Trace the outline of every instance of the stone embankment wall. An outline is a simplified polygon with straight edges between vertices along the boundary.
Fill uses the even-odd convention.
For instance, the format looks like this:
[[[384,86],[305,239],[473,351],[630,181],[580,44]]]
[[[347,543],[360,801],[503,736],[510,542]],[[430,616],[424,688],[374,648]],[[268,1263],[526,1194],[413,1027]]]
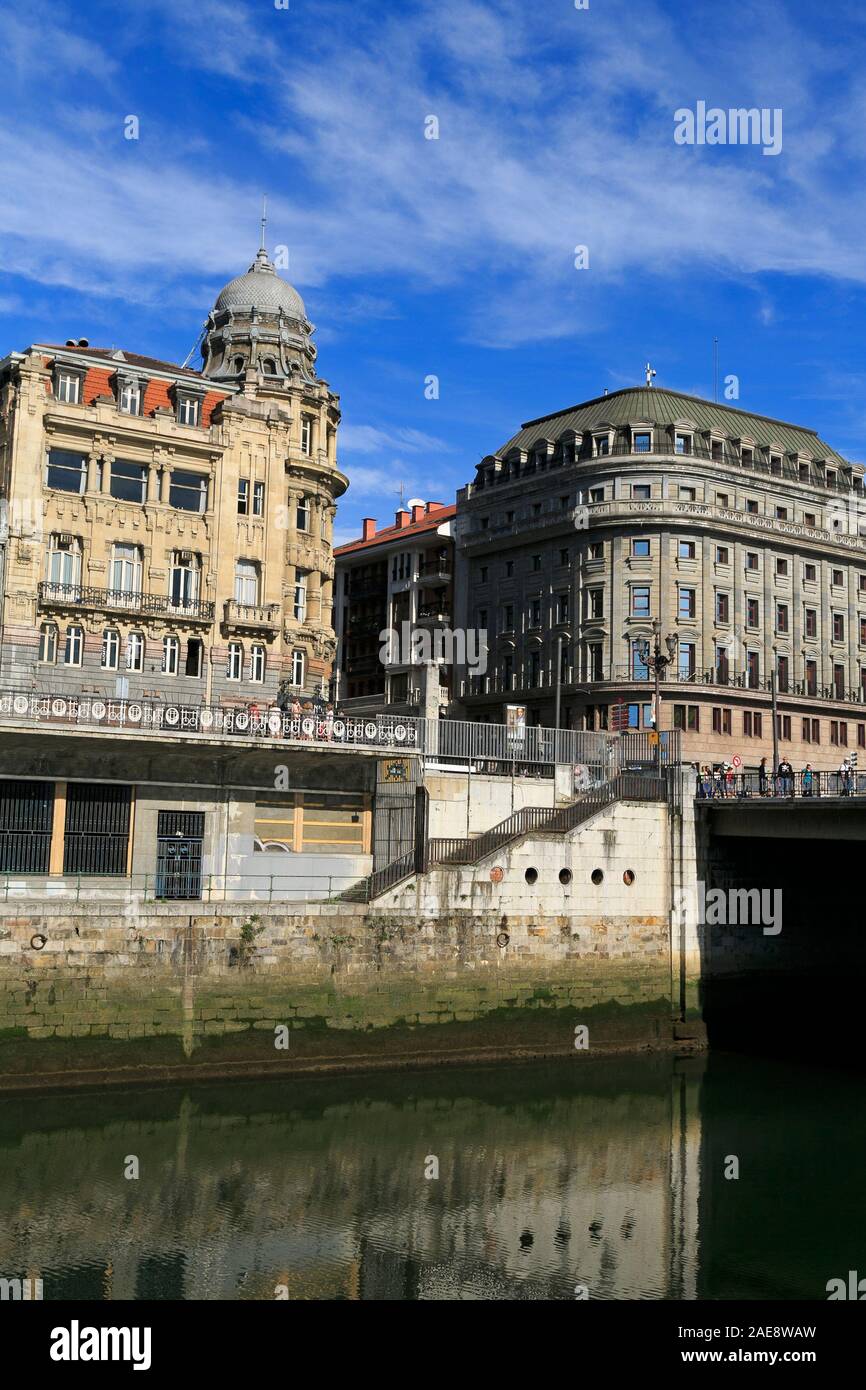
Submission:
[[[431,874],[370,904],[221,905],[137,904],[134,911],[107,902],[0,904],[0,1087],[79,1084],[97,1081],[405,1065],[508,1055],[588,1055],[575,1047],[575,1029],[584,1024],[589,1030],[589,1054],[606,1047],[667,1044],[671,1036],[672,1001],[667,818],[664,807],[618,805],[570,836],[530,838],[471,869]]]

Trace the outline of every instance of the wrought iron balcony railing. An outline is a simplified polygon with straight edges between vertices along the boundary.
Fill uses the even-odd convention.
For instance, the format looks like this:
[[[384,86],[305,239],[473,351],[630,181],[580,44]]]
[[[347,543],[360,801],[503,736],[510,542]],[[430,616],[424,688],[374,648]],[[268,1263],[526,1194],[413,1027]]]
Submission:
[[[38,599],[40,606],[89,611],[123,612],[139,615],[162,615],[196,621],[214,622],[215,604],[211,601],[197,600],[175,601],[172,596],[44,581],[39,584]]]

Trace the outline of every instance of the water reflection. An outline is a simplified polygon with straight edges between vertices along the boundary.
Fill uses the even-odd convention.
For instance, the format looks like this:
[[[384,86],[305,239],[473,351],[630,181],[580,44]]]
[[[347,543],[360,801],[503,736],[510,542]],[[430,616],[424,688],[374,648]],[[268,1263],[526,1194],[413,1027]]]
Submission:
[[[630,1061],[562,1064],[337,1080],[0,1100],[0,1276],[43,1277],[45,1299],[272,1299],[279,1285],[294,1299],[574,1299],[576,1286],[586,1285],[591,1298],[691,1298],[819,1296],[826,1279],[849,1268],[843,1221],[831,1221],[833,1242],[802,1239],[804,1113],[813,1102],[843,1150],[832,1162],[836,1191],[825,1206],[860,1200],[855,1181],[863,1137],[862,1098],[837,1084],[827,1119],[827,1077],[739,1059],[705,1062],[643,1058]],[[722,1159],[739,1147],[745,1155],[739,1184],[724,1181]],[[761,1202],[788,1216],[792,1233],[763,1212]],[[140,1177],[129,1181],[123,1173],[131,1155],[139,1159]],[[848,1158],[854,1165],[846,1188],[838,1189]],[[425,1178],[437,1159],[439,1180]]]

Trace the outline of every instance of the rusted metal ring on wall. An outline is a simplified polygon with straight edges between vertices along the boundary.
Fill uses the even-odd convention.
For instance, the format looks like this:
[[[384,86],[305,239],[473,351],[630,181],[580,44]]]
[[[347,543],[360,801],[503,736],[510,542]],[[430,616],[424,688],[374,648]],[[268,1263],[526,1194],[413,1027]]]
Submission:
[[[510,938],[509,934],[505,932],[499,932],[496,938],[496,942],[498,946],[503,947],[507,946],[509,944]]]
[[[44,934],[36,933],[30,938],[30,945],[33,950],[42,950],[47,943],[47,938]]]

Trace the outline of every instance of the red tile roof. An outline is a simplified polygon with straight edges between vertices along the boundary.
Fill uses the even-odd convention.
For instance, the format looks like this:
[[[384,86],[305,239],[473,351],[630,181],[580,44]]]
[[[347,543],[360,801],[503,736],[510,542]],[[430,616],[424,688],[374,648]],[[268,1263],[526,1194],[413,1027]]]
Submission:
[[[362,550],[368,550],[398,540],[402,541],[433,531],[444,522],[454,517],[457,509],[455,504],[448,505],[432,502],[425,505],[430,509],[422,520],[411,522],[403,526],[393,525],[378,532],[367,540],[359,539],[345,544],[335,549],[333,554],[337,557]]]
[[[115,356],[118,349],[111,349],[60,344],[40,343],[38,347],[77,355],[92,356],[111,363],[114,369],[121,368],[126,364],[132,367],[155,370],[202,379],[201,372],[172,363],[122,350],[123,355],[120,359]]]

